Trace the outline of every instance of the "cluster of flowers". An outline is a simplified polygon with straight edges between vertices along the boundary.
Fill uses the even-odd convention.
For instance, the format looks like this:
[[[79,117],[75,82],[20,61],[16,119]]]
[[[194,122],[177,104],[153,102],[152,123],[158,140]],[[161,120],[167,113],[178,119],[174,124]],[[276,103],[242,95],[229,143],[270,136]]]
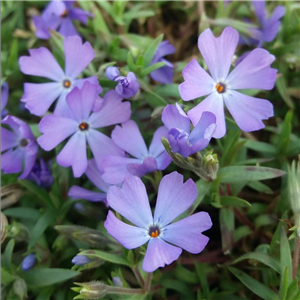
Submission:
[[[58,164],[64,167],[72,167],[74,177],[80,177],[85,173],[100,191],[99,193],[86,190],[78,186],[71,187],[68,195],[74,199],[85,199],[91,201],[102,201],[136,226],[129,225],[121,221],[110,211],[105,222],[106,231],[127,248],[132,249],[149,242],[143,265],[145,271],[150,272],[176,260],[184,249],[192,253],[201,253],[209,239],[201,233],[213,226],[208,213],[200,212],[174,223],[170,223],[192,205],[197,196],[196,184],[190,179],[183,184],[183,176],[175,172],[163,177],[160,184],[155,212],[153,218],[144,184],[140,178],[147,173],[166,169],[172,160],[161,143],[162,136],[168,138],[172,151],[181,155],[185,158],[207,147],[212,137],[221,139],[226,133],[224,103],[242,131],[254,131],[264,127],[263,120],[273,116],[273,106],[269,101],[248,96],[237,91],[243,89],[273,89],[277,70],[270,67],[275,57],[262,48],[255,49],[243,57],[230,73],[233,56],[239,40],[239,33],[228,26],[217,39],[208,28],[198,38],[198,46],[208,68],[210,75],[193,59],[183,70],[184,82],[178,86],[182,100],[187,101],[209,95],[186,114],[180,105],[166,105],[162,115],[163,125],[155,131],[148,149],[137,124],[131,119],[131,106],[129,101],[122,101],[137,94],[140,86],[136,77],[131,71],[125,76],[121,76],[118,67],[108,67],[105,74],[108,79],[118,82],[115,89],[107,92],[103,98],[98,95],[103,91],[96,76],[77,79],[94,57],[94,51],[89,42],[83,43],[71,21],[76,18],[85,24],[90,14],[73,6],[71,1],[52,1],[40,17],[35,17],[36,33],[39,38],[50,38],[48,29],[57,30],[64,36],[65,67],[64,71],[49,50],[43,47],[29,50],[30,56],[21,57],[19,61],[21,71],[27,75],[40,76],[53,81],[45,83],[24,83],[24,96],[21,100],[32,114],[42,117],[38,127],[42,135],[36,140],[28,124],[14,116],[6,115],[5,107],[8,96],[8,85],[2,85],[1,117],[3,116],[1,132],[2,169],[4,173],[17,173],[24,169],[19,177],[34,180],[40,185],[46,187],[51,185],[53,181],[49,167],[42,159],[36,162],[39,146],[44,150],[50,151],[69,138],[56,158]],[[172,83],[173,65],[164,59],[164,55],[173,54],[176,49],[165,40],[159,46],[151,64],[163,61],[165,66],[152,72],[151,77],[160,83]],[[111,125],[117,125],[109,137],[98,130]],[[46,114],[56,99],[54,113]],[[87,145],[93,154],[93,159],[88,160]],[[264,15],[260,15],[260,21],[269,26]],[[263,30],[264,41],[268,40]],[[191,131],[191,122],[194,127]]]

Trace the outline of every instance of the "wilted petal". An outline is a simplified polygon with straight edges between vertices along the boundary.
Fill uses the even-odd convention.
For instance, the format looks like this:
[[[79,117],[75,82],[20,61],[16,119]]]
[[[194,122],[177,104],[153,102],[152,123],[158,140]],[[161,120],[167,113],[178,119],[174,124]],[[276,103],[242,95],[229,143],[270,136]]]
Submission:
[[[192,179],[188,179],[184,184],[183,181],[183,176],[177,172],[173,172],[163,177],[159,185],[157,201],[154,217],[154,224],[158,223],[162,227],[167,225],[192,205],[196,198],[198,193],[196,186]]]
[[[110,235],[112,236],[127,249],[133,249],[138,247],[146,243],[150,238],[146,229],[133,226],[127,224],[121,221],[117,217],[116,219],[115,215],[109,210],[106,221],[104,222],[104,226]]]
[[[78,186],[72,186],[69,191],[68,194],[68,196],[72,198],[73,200],[78,199],[83,199],[94,202],[106,201],[106,193],[101,193],[95,192],[82,188]]]
[[[225,103],[229,111],[235,120],[238,125],[242,130],[247,132],[261,129],[265,127],[264,123],[262,121],[263,119],[267,119],[273,116],[273,105],[267,100],[265,100],[248,96],[235,91],[228,91],[224,97]]]

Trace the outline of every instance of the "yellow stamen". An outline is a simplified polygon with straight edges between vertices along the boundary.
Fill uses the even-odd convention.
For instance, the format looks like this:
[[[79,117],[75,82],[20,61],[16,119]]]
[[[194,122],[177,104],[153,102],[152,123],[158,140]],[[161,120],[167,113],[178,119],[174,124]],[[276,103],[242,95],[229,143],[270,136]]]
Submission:
[[[157,229],[156,231],[151,233],[151,237],[154,238],[158,237],[159,234]]]
[[[80,130],[87,130],[89,126],[87,123],[83,122],[79,125]]]

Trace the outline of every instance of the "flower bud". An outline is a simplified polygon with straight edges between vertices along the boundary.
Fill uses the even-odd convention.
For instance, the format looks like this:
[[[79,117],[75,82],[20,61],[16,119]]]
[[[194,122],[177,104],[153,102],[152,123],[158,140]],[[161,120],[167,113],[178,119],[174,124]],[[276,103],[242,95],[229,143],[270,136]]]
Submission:
[[[107,67],[107,68],[105,72],[105,75],[108,79],[113,81],[117,77],[121,74],[120,73],[117,67],[111,66]]]
[[[115,286],[122,287],[123,285],[121,278],[117,276],[114,276],[112,279],[113,282]]]
[[[21,300],[26,299],[27,299],[27,286],[25,282],[22,278],[19,277],[14,281],[13,286],[13,290],[14,294],[18,296]]]
[[[116,77],[114,80],[114,81],[118,81],[118,84],[115,89],[117,93],[121,96],[126,99],[131,97],[135,95],[138,91],[139,89],[139,84],[135,75],[131,72],[130,71],[127,75],[127,77],[121,76]]]
[[[92,261],[92,260],[87,257],[88,256],[82,255],[77,255],[72,259],[72,263],[76,265],[82,266]]]
[[[27,271],[33,267],[36,262],[36,256],[35,254],[31,254],[27,256],[26,256],[22,262],[22,267],[21,267],[23,271]]]
[[[109,287],[101,282],[97,281],[91,281],[93,282],[79,283],[74,283],[77,285],[81,287],[82,288],[73,288],[73,290],[79,292],[80,295],[76,296],[74,299],[98,299],[103,297],[108,293],[108,289]]]

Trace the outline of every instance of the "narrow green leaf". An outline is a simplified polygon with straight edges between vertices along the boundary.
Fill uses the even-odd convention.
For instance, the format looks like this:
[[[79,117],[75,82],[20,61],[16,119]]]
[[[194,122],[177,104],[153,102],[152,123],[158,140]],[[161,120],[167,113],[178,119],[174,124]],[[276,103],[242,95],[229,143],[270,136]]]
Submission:
[[[233,209],[229,207],[222,207],[220,210],[220,214],[219,218],[220,222],[220,226],[222,242],[222,249],[224,254],[229,254],[231,250],[233,243],[234,222],[234,216]]]
[[[131,10],[123,14],[123,19],[126,20],[136,19],[141,18],[145,18],[150,17],[155,15],[154,11],[149,9],[141,11],[136,12],[132,12],[132,8]]]
[[[13,239],[11,239],[8,243],[5,248],[4,254],[2,258],[2,266],[10,270],[12,266],[11,264],[12,260],[12,256],[15,244],[15,240]]]
[[[110,32],[102,15],[100,11],[96,6],[97,5],[92,4],[92,9],[94,17],[93,18],[93,25],[95,33],[96,34],[98,34],[100,32],[110,36]]]
[[[168,104],[162,97],[155,93],[149,90],[143,92],[143,95],[149,105],[153,108],[155,108],[161,106],[166,106]]]
[[[158,94],[162,97],[167,97],[180,98],[180,96],[178,88],[179,85],[177,84],[169,84],[165,85],[159,85],[155,87],[155,92]]]
[[[156,63],[144,69],[141,74],[142,77],[147,75],[153,71],[162,67],[165,66],[165,62],[160,62]]]
[[[198,281],[197,275],[193,272],[187,269],[180,265],[177,265],[176,270],[175,268],[174,274],[179,281],[185,282],[189,284],[196,284]]]
[[[16,62],[18,59],[18,41],[17,39],[13,39],[10,50],[8,60],[8,67],[11,71],[15,71],[14,70],[16,66]]]
[[[251,207],[251,204],[247,201],[243,199],[237,197],[231,196],[220,196],[221,204],[225,206],[242,207]]]
[[[136,68],[134,64],[133,58],[131,53],[130,50],[127,54],[127,64],[130,71],[135,72]]]
[[[290,285],[289,285],[286,296],[286,300],[291,300],[295,299],[295,300],[298,298],[295,298],[298,292],[300,293],[300,291],[298,287],[298,280],[296,277],[295,281],[294,279]]]
[[[294,104],[292,100],[289,95],[288,90],[287,92],[287,87],[285,79],[283,76],[279,76],[281,77],[277,78],[275,84],[278,91],[281,96],[285,102],[288,107],[292,109],[294,108]]]
[[[11,274],[2,267],[1,268],[1,284],[7,285],[13,281],[17,278],[16,276]]]
[[[245,144],[244,145],[249,149],[264,153],[271,154],[269,155],[274,155],[277,153],[277,149],[274,145],[263,142],[250,140],[247,140]]]
[[[144,69],[148,67],[150,64],[159,45],[162,41],[163,37],[163,34],[161,34],[153,41],[152,42],[147,49],[144,54],[144,62],[143,67]]]
[[[293,113],[291,110],[287,112],[287,113],[284,120],[279,138],[278,151],[281,155],[284,155],[286,152],[290,142],[290,136],[292,129],[292,121]]]
[[[35,209],[27,207],[14,207],[5,210],[5,215],[22,219],[30,220],[33,222],[37,221],[40,216],[41,215],[39,211]]]
[[[235,268],[231,267],[228,267],[229,271],[234,275],[249,289],[255,294],[265,300],[275,300],[279,299],[276,293],[272,290],[253,278],[248,275],[245,273]]]
[[[253,189],[259,192],[262,192],[268,194],[273,194],[273,191],[266,185],[258,181],[252,181],[247,184],[247,185]]]

